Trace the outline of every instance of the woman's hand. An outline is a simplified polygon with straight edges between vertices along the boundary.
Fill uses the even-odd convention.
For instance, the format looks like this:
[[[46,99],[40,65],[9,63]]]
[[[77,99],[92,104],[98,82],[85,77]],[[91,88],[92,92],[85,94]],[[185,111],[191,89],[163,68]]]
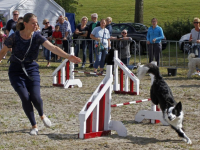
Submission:
[[[195,41],[198,43],[200,43],[200,40]]]
[[[76,64],[80,63],[81,61],[81,59],[73,55],[69,55],[68,60]]]
[[[153,43],[155,43],[156,39],[155,37],[153,40]]]
[[[75,34],[79,34],[79,30],[77,28],[75,31]]]

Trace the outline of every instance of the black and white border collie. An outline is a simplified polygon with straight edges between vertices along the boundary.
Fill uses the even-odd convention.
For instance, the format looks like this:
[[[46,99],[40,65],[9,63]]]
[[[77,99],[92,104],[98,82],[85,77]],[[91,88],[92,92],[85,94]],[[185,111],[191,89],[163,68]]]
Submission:
[[[156,105],[158,105],[159,104],[163,114],[163,117],[178,134],[181,138],[182,137],[185,142],[187,142],[187,144],[192,144],[192,142],[187,136],[184,132],[182,128],[183,119],[183,115],[182,106],[181,102],[177,103],[174,99],[173,95],[170,88],[169,87],[160,74],[159,69],[156,65],[152,64],[145,64],[147,65],[142,65],[138,67],[138,78],[141,79],[145,76],[146,73],[150,73],[154,75],[154,80],[151,87],[150,93],[151,101]]]

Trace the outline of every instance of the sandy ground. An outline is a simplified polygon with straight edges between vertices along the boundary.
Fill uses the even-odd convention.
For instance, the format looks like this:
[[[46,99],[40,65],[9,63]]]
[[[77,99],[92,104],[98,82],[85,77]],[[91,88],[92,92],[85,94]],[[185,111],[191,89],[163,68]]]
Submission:
[[[52,86],[52,79],[51,75],[54,70],[48,69],[41,69],[41,95],[44,102],[44,112],[49,117],[52,122],[52,128],[45,128],[36,111],[35,114],[39,129],[39,135],[35,136],[30,136],[30,124],[22,109],[21,102],[18,96],[11,86],[7,75],[7,71],[1,71],[0,84],[0,139],[0,150],[9,149],[25,149],[29,150],[44,149],[50,150],[77,149],[83,150],[98,149],[109,149],[114,150],[119,149],[148,150],[161,149],[170,150],[174,149],[189,150],[196,150],[200,149],[200,103],[199,99],[200,95],[200,77],[191,79],[187,79],[186,77],[172,77],[164,76],[165,80],[170,86],[176,100],[182,102],[185,115],[184,126],[186,133],[193,143],[192,145],[188,145],[180,139],[174,131],[168,126],[163,126],[161,123],[157,124],[150,124],[149,120],[145,120],[141,123],[134,122],[134,115],[140,110],[149,110],[152,103],[148,102],[113,108],[111,114],[112,120],[122,121],[128,131],[127,137],[119,137],[115,131],[109,136],[83,140],[78,138],[79,126],[78,114],[95,89],[103,78],[102,76],[96,77],[79,74],[75,76],[83,82],[83,88],[73,88],[67,89],[55,87]],[[112,104],[120,103],[149,98],[150,82],[150,77],[146,76],[141,82],[140,87],[140,95],[138,96],[112,94]]]

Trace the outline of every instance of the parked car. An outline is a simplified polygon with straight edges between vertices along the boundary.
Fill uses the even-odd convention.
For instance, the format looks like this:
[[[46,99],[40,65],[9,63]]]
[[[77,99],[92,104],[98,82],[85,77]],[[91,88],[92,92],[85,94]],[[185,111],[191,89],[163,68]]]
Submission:
[[[186,53],[190,52],[191,48],[191,42],[189,42],[190,36],[191,33],[188,33],[184,35],[180,38],[179,43],[179,49]]]
[[[128,31],[127,37],[132,37],[132,38],[136,43],[136,48],[135,50],[135,45],[133,41],[130,46],[131,52],[132,53],[134,54],[136,50],[137,55],[138,53],[139,55],[139,45],[140,47],[140,54],[144,54],[145,53],[147,48],[146,47],[146,37],[147,35],[148,27],[140,23],[121,23],[117,24],[113,24],[112,27],[112,36],[117,37],[119,35],[121,35],[121,33],[124,29]],[[162,40],[162,50],[166,49],[167,43],[166,39]]]

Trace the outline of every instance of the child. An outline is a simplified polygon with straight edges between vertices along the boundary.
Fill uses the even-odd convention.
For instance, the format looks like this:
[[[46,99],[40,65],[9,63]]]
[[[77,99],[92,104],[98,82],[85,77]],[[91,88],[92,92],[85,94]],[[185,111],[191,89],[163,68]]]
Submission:
[[[0,52],[3,47],[3,44],[7,36],[5,35],[3,30],[0,30]],[[5,59],[5,55],[3,58]],[[0,62],[1,62],[1,61],[0,60]]]
[[[55,30],[52,35],[53,40],[55,40],[55,42],[56,46],[57,46],[62,49],[63,49],[62,40],[61,41],[62,35],[62,34],[59,30],[60,26],[59,28],[59,25],[56,25],[55,28]],[[57,62],[61,62],[63,60],[59,57],[61,56],[58,56],[57,61]]]

